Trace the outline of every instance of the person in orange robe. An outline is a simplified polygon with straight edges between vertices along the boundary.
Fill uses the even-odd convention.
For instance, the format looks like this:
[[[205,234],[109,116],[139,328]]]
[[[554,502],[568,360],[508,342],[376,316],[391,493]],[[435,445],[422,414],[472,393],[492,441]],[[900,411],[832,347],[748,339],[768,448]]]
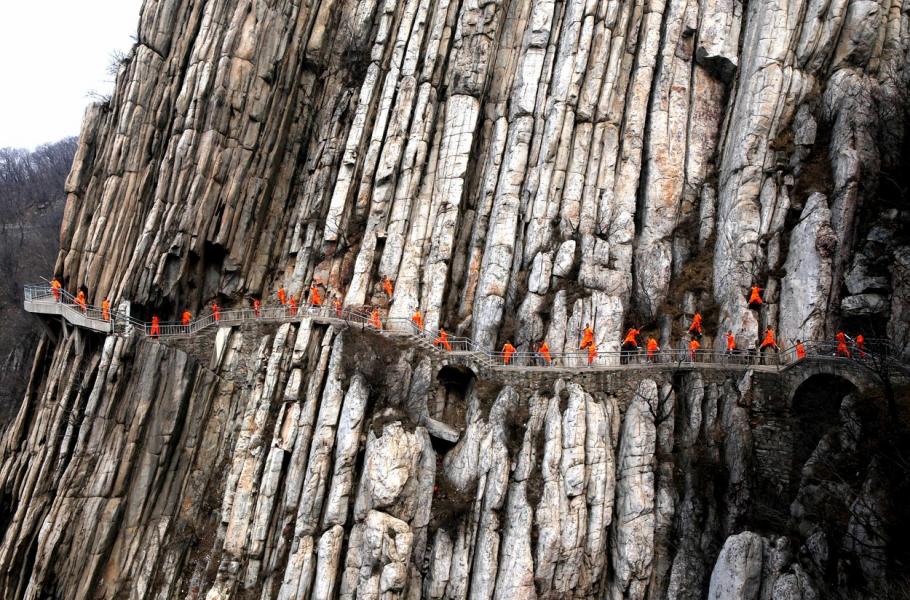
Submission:
[[[755,308],[761,306],[763,302],[761,295],[763,289],[757,286],[753,286],[748,300],[748,304],[750,308]]]
[[[158,337],[160,333],[160,324],[159,317],[156,315],[152,317],[150,330],[149,335],[152,337]]]
[[[322,303],[321,297],[316,283],[312,283],[310,289],[310,294],[309,298],[311,306],[320,306]]]
[[[774,330],[769,326],[766,331],[763,339],[760,346],[760,351],[764,351],[767,347],[778,351],[778,346],[776,342]]]
[[[693,363],[696,359],[696,354],[700,347],[700,342],[694,338],[689,341],[688,347],[690,356],[690,359]]]
[[[337,318],[342,318],[343,314],[342,302],[336,297],[333,301],[333,305]]]
[[[393,291],[394,289],[392,281],[390,280],[388,276],[385,276],[383,282],[383,288],[385,293],[390,300],[393,295]]]
[[[864,350],[864,337],[862,334],[858,334],[855,339],[855,344],[857,349],[859,353],[859,357],[862,359],[866,357],[866,354]]]
[[[647,360],[651,362],[656,362],[656,353],[660,351],[658,343],[656,339],[652,337],[649,337],[646,343]]]
[[[592,342],[587,348],[588,351],[587,356],[587,364],[591,366],[598,355],[596,344]]]
[[[728,330],[726,337],[726,354],[731,355],[733,354],[736,348],[735,337],[732,331]]]
[[[220,308],[217,304],[213,302],[211,306],[214,319],[215,322],[218,322],[220,319]]]
[[[693,334],[700,336],[703,334],[702,321],[702,317],[699,312],[696,312],[693,317],[692,321],[688,329],[688,333]]]
[[[188,328],[190,324],[191,320],[191,315],[190,311],[186,310],[182,313],[181,321],[182,325],[186,328]]]
[[[623,341],[623,348],[633,349],[637,349],[639,347],[638,338],[639,333],[640,335],[640,330],[636,328],[630,328],[627,333]]]
[[[421,313],[418,309],[411,318],[412,323],[416,326],[418,330],[423,331],[424,325],[423,318]]]
[[[61,291],[62,285],[55,277],[50,284],[51,289],[55,299],[55,301],[59,302],[61,297]]]
[[[587,323],[584,329],[581,343],[579,347],[580,349],[584,349],[589,346],[594,344],[594,331]]]
[[[258,299],[254,298],[252,301],[252,308],[253,306],[254,313],[257,318],[261,316],[261,301]]]
[[[102,319],[105,321],[110,321],[110,309],[111,305],[109,300],[105,297],[102,302]]]
[[[369,322],[370,325],[376,329],[380,330],[382,329],[382,325],[378,308],[373,308]]]
[[[805,358],[806,354],[805,348],[801,340],[797,338],[795,348],[797,360],[801,360]]]
[[[87,310],[87,306],[85,293],[81,289],[77,294],[75,301],[79,306],[84,314]]]
[[[538,349],[538,351],[543,358],[546,364],[549,365],[552,363],[552,360],[549,347],[546,341],[541,343]]]
[[[839,331],[835,337],[837,341],[836,355],[839,356],[850,358],[851,354],[847,345],[847,339],[846,335],[843,331]]]
[[[284,288],[280,287],[277,292],[277,295],[279,302],[282,306],[286,304],[286,292]]]
[[[442,346],[448,351],[452,350],[451,346],[448,340],[448,335],[444,329],[440,329],[438,337],[434,341],[434,346]]]
[[[509,342],[507,341],[504,345],[502,350],[503,354],[503,362],[505,365],[509,365],[511,360],[512,355],[516,352],[516,348]]]
[[[290,315],[295,316],[297,313],[297,303],[294,298],[293,296],[289,298],[288,302],[288,306]]]

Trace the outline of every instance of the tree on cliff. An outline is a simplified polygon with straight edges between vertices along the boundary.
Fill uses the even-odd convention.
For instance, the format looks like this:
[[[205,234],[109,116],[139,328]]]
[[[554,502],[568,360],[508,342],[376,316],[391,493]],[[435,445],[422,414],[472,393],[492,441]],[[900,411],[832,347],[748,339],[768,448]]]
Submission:
[[[5,421],[12,406],[17,405],[27,380],[30,361],[38,335],[37,324],[21,311],[22,285],[51,276],[59,242],[59,232],[65,200],[64,185],[77,145],[77,138],[67,138],[58,142],[41,146],[34,150],[0,148],[0,315],[3,325],[0,329],[0,425]]]

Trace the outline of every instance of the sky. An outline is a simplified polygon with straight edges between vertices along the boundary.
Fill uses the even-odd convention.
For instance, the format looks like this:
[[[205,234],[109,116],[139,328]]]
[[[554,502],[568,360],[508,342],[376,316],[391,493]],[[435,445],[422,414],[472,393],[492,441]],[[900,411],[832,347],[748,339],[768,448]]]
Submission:
[[[40,144],[53,142],[70,135],[78,135],[86,106],[91,102],[90,91],[108,95],[113,90],[113,77],[106,72],[114,50],[126,52],[131,48],[137,27],[141,0],[0,0],[0,128],[0,147],[19,147],[32,149]]]

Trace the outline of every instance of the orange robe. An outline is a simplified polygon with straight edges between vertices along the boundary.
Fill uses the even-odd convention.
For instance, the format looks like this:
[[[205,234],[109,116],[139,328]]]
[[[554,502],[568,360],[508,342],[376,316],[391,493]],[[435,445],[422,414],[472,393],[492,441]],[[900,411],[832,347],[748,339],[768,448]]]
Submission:
[[[503,361],[506,366],[510,363],[512,355],[516,352],[516,348],[508,342],[503,346]]]
[[[189,325],[191,321],[191,314],[189,311],[185,311],[182,313],[182,317],[181,321],[183,326],[185,327],[189,326]]]
[[[369,321],[370,325],[377,329],[382,329],[382,325],[378,309],[374,308],[372,311],[371,316]]]
[[[416,327],[423,332],[424,326],[423,318],[420,311],[416,311],[411,318],[411,320]]]
[[[538,350],[548,365],[551,364],[552,360],[550,353],[549,347],[547,343],[543,342]]]
[[[448,336],[445,330],[443,329],[439,331],[439,335],[434,341],[434,345],[438,346],[442,345],[448,352],[452,350],[450,343],[448,341]]]
[[[582,342],[581,340],[580,349],[584,349],[589,346],[594,344],[594,332],[590,327],[586,327],[583,333]]]
[[[150,330],[149,335],[152,337],[157,337],[160,333],[160,328],[159,319],[157,316],[153,316],[152,318]]]
[[[110,302],[106,297],[102,302],[102,316],[103,320],[108,321],[110,320]]]

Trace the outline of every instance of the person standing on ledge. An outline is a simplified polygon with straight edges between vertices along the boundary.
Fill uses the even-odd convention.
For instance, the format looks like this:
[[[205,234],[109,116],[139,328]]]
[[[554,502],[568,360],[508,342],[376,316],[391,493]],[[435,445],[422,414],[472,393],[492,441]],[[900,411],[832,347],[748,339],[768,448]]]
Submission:
[[[297,312],[297,303],[295,300],[293,296],[291,296],[288,301],[288,306],[290,315],[292,316],[296,316]]]
[[[843,331],[839,331],[835,337],[837,341],[836,355],[843,357],[850,358],[851,354],[847,345],[847,336]]]
[[[102,302],[102,319],[105,321],[110,321],[110,309],[111,305],[109,300],[105,297]]]
[[[277,292],[277,295],[280,305],[284,306],[286,303],[286,293],[284,288],[280,286]]]
[[[598,355],[596,344],[592,343],[588,345],[587,350],[588,350],[587,355],[587,363],[589,366],[593,364]]]
[[[770,326],[766,330],[764,337],[760,346],[760,351],[763,352],[767,348],[777,351],[779,346],[777,345],[774,331]]]
[[[660,349],[657,340],[653,337],[649,337],[646,343],[647,359],[650,362],[656,362],[656,353],[660,351]]]
[[[695,362],[697,353],[700,347],[700,342],[694,337],[692,337],[688,345],[688,348],[691,362]]]
[[[150,337],[158,337],[160,333],[160,321],[158,315],[153,315],[151,323],[150,331],[149,333]]]
[[[544,360],[546,365],[549,366],[552,362],[552,360],[549,347],[546,341],[543,341],[539,347],[538,351]]]
[[[316,283],[315,282],[310,285],[310,295],[309,297],[310,305],[316,307],[320,306],[322,303],[321,297]]]
[[[798,361],[804,359],[806,355],[806,351],[804,346],[801,340],[797,338],[795,346],[796,356]]]
[[[184,310],[181,317],[181,322],[184,328],[188,329],[191,321],[191,314],[189,310]]]
[[[511,360],[512,355],[516,352],[516,349],[508,340],[504,345],[502,350],[503,354],[503,361],[505,365],[509,365]]]
[[[584,349],[594,344],[594,332],[592,328],[587,324],[586,324],[584,329],[581,343],[579,347],[580,349]]]
[[[440,329],[438,337],[434,341],[434,346],[442,346],[448,351],[452,350],[451,346],[448,340],[448,335],[444,329]]]
[[[76,304],[80,307],[83,313],[87,313],[87,308],[86,297],[84,291],[80,290],[77,294],[75,300]]]
[[[214,320],[216,322],[220,321],[220,307],[216,304],[218,303],[213,302],[211,306]]]
[[[731,329],[726,334],[726,354],[731,357],[734,353],[736,348],[735,337]]]
[[[422,315],[420,311],[417,309],[411,318],[412,322],[418,330],[422,332],[424,329],[424,324]]]
[[[252,305],[254,313],[257,318],[261,316],[261,302],[259,299],[255,298],[252,301]]]
[[[378,308],[374,307],[371,313],[371,318],[370,316],[369,324],[373,327],[378,330],[382,330],[382,325]]]
[[[61,290],[62,286],[58,279],[55,278],[51,281],[50,286],[56,302],[60,302],[61,294]]]

